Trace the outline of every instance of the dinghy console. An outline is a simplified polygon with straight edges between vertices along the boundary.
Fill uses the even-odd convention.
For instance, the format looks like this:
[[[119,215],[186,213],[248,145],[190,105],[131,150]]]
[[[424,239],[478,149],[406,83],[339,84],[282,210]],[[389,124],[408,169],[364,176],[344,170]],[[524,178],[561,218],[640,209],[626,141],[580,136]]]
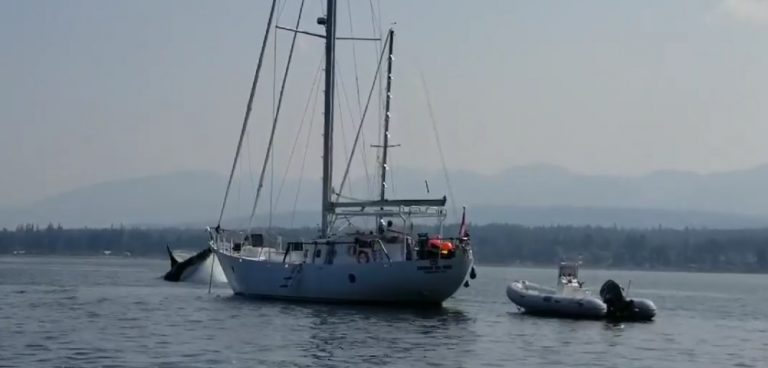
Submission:
[[[562,292],[565,289],[579,289],[583,286],[583,282],[579,281],[578,277],[579,267],[579,263],[575,262],[561,262],[558,269],[558,275],[557,284],[558,290]]]

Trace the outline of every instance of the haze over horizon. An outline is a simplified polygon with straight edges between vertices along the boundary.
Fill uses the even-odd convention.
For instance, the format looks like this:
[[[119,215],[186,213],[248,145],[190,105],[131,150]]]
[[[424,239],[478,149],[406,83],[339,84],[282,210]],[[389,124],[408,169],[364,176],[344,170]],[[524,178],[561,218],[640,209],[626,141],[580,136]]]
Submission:
[[[426,78],[449,168],[489,174],[524,165],[549,164],[590,175],[635,176],[666,169],[710,174],[752,168],[768,162],[768,67],[768,0],[693,0],[620,3],[592,0],[576,2],[459,1],[411,2],[401,0],[380,2],[381,26],[397,21],[393,137],[405,147],[393,154],[393,166],[436,169],[441,165],[434,148],[418,149],[432,133],[419,75]],[[39,1],[0,1],[0,151],[0,206],[21,204],[96,183],[189,170],[226,172],[231,162],[267,16],[267,2],[228,1],[214,2],[163,1],[104,2],[82,0],[65,2]],[[321,43],[301,37],[296,56],[303,63],[289,82],[288,97],[297,102],[284,112],[284,120],[298,120],[321,50]],[[273,65],[267,63],[259,97],[252,122],[253,131],[265,132],[272,109],[271,93]],[[355,35],[368,35],[371,26],[368,3],[340,1],[342,21],[346,22],[348,7],[364,15],[354,21]],[[321,1],[308,0],[301,28],[317,31],[314,19],[321,14]],[[359,46],[360,63],[371,64],[376,47]],[[306,177],[318,177],[319,155],[311,152]],[[352,63],[340,63],[350,95]],[[288,6],[279,25],[295,22]],[[294,140],[283,134],[277,137],[288,147]],[[370,78],[361,68],[361,90]],[[349,23],[341,23],[339,33],[348,33]],[[319,144],[320,134],[316,125],[313,144]],[[285,160],[286,152],[279,153],[276,166]],[[251,138],[253,147],[259,147],[259,136]]]
[[[547,163],[535,163],[511,166],[489,173],[484,173],[470,169],[449,170],[449,176],[451,180],[458,175],[464,174],[474,177],[485,177],[489,178],[498,177],[510,172],[538,172],[545,171],[560,172],[564,174],[584,177],[626,180],[639,179],[656,175],[677,174],[700,176],[704,177],[709,176],[730,175],[768,169],[768,162],[748,168],[709,172],[698,172],[686,170],[676,170],[662,169],[633,174],[592,174],[575,170],[559,165]],[[95,187],[114,184],[123,185],[127,182],[141,182],[158,178],[191,175],[204,175],[209,179],[215,176],[220,181],[222,193],[216,192],[211,195],[216,198],[222,195],[228,173],[223,170],[207,169],[197,170],[180,170],[127,177],[118,177],[103,181],[88,183],[72,188],[65,188],[58,192],[35,198],[22,202],[7,204],[0,202],[0,208],[19,206],[23,207],[44,200],[50,199]],[[414,181],[414,173],[421,172],[427,178],[435,179],[440,178],[444,175],[439,167],[425,168],[402,166],[392,170],[397,174],[405,173],[409,181]],[[430,186],[435,186],[437,195],[448,194],[445,182],[436,183],[430,182]],[[316,176],[304,176],[287,178],[294,184],[298,180],[311,181],[318,181]],[[245,183],[238,189],[252,194],[254,188]],[[359,182],[362,186],[363,177],[353,177],[351,182]],[[417,186],[416,190],[409,188],[411,192],[423,190],[422,186]],[[561,203],[557,205],[571,205],[567,203]]]

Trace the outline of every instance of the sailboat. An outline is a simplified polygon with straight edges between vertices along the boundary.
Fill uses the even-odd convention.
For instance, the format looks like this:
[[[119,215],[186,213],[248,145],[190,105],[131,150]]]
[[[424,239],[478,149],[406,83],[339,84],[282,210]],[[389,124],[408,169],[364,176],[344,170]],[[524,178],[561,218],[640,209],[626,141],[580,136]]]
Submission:
[[[282,244],[269,240],[266,234],[224,230],[221,226],[221,215],[218,226],[209,228],[211,249],[219,260],[228,283],[236,295],[264,298],[324,302],[389,304],[440,304],[453,295],[466,281],[470,271],[474,275],[472,251],[464,213],[460,233],[455,238],[440,235],[447,216],[447,197],[423,199],[391,199],[386,197],[387,155],[390,120],[389,114],[394,30],[389,30],[381,52],[387,51],[386,105],[379,178],[381,182],[379,197],[368,200],[351,200],[335,192],[333,185],[333,149],[335,66],[336,26],[336,0],[327,0],[326,15],[318,18],[317,23],[324,28],[325,34],[313,33],[296,28],[276,27],[297,34],[319,37],[325,39],[325,61],[321,212],[319,233],[316,239]],[[413,221],[433,218],[439,229],[439,234],[418,233]],[[351,228],[345,225],[361,218],[368,221],[369,228]],[[233,173],[242,142],[242,132],[233,167]],[[274,1],[267,27],[269,31],[274,11]],[[249,106],[242,131],[247,125]]]

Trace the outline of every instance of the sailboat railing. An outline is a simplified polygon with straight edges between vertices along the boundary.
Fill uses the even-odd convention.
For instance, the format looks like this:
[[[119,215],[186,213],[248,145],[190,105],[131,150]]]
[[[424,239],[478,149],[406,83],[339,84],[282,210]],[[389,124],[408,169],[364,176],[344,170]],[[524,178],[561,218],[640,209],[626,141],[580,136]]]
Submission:
[[[362,210],[354,210],[338,211],[336,215],[339,217],[347,216],[354,217],[364,217],[368,216],[381,217],[400,217],[439,218],[443,218],[447,217],[447,211],[443,208],[405,207],[404,207],[393,210],[383,210],[376,208],[362,208]]]

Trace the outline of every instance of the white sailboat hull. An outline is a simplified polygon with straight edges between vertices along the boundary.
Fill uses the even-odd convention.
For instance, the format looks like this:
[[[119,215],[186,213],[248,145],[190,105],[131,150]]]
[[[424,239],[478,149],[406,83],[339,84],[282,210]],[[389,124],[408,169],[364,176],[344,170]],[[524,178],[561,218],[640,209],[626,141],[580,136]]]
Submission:
[[[460,288],[473,264],[473,259],[470,250],[461,248],[452,259],[384,261],[365,263],[349,263],[325,264],[318,261],[314,263],[286,263],[242,257],[225,252],[215,250],[229,284],[235,294],[253,297],[324,302],[391,304],[439,304],[451,296]]]

